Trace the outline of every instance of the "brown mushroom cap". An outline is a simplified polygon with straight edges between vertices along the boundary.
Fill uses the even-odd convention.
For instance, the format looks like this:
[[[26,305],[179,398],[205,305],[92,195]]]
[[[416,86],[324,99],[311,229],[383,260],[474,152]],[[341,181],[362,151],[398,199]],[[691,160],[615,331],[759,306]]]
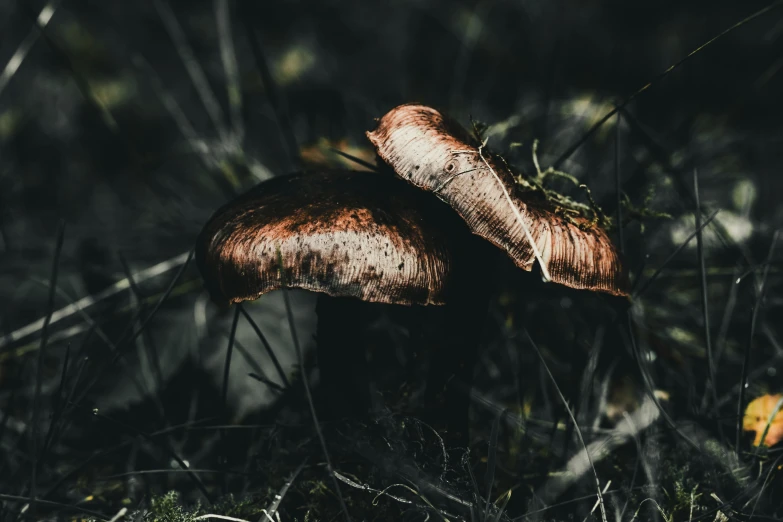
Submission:
[[[394,177],[368,172],[340,171],[319,171],[272,178],[219,209],[205,226],[197,241],[196,259],[206,285],[214,301],[228,303],[255,299],[267,292],[284,287],[295,287],[337,296],[351,296],[367,301],[397,304],[443,304],[452,266],[449,241],[444,230],[444,212],[439,203]],[[282,258],[283,270],[279,270],[278,258]]]
[[[394,108],[381,118],[376,129],[367,133],[381,159],[391,166],[398,175],[424,190],[431,191],[453,208],[467,223],[471,231],[507,252],[519,267],[530,271],[537,258],[552,281],[574,288],[601,291],[616,295],[627,295],[627,277],[618,254],[605,231],[581,217],[568,220],[556,213],[548,202],[518,189],[512,173],[505,164],[479,147],[463,128],[434,109],[426,106],[409,104]]]

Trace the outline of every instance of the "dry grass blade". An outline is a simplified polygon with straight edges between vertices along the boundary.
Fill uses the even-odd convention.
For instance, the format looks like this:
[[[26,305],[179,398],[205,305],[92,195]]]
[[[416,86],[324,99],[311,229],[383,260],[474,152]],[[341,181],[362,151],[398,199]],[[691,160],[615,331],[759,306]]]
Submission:
[[[616,206],[617,204],[616,214],[616,218],[618,238],[619,252],[624,253],[625,249],[624,230],[622,212],[622,196],[621,185],[620,162],[620,140],[621,114],[618,112],[616,116],[615,129],[614,158],[615,188]]]
[[[698,452],[702,453],[702,447],[685,434],[676,424],[669,414],[663,407],[659,399],[655,393],[655,389],[653,381],[646,364],[646,356],[641,353],[634,334],[632,313],[630,309],[626,312],[626,331],[620,333],[627,335],[631,349],[644,382],[645,390],[648,397],[652,400],[669,427]]]
[[[235,342],[236,333],[241,310],[238,306],[235,310],[230,331],[224,366],[221,393],[221,400],[224,413],[224,419],[227,425],[229,418],[227,398],[229,383],[231,359]],[[227,467],[227,459],[228,449],[226,446],[226,438],[225,430],[221,430],[220,435],[223,453],[223,467]],[[228,490],[227,478],[224,474],[223,487],[223,493],[226,494]]]
[[[231,522],[250,522],[246,520],[225,515],[213,514],[205,514],[194,518],[193,520],[205,520],[210,519],[225,520]]]
[[[31,435],[33,458],[31,469],[30,496],[30,511],[32,515],[36,515],[36,509],[37,478],[40,456],[38,438],[38,421],[41,405],[41,390],[44,371],[45,351],[48,340],[48,329],[54,305],[60,257],[64,240],[65,224],[62,220],[58,227],[54,258],[52,265],[50,286],[47,307],[48,311],[43,325],[41,342],[38,354],[36,378],[32,412],[31,429]]]
[[[289,476],[280,490],[275,496],[274,501],[272,502],[267,510],[267,516],[270,518],[274,516],[277,512],[282,501],[286,495],[289,489],[306,465],[308,458],[305,458],[301,463]]]
[[[123,432],[142,438],[164,451],[168,457],[176,461],[185,474],[194,484],[210,504],[213,503],[212,497],[199,477],[190,469],[188,465],[179,455],[168,441],[161,442],[151,435],[131,425],[124,423],[100,413],[96,410],[92,410],[92,414],[101,419],[114,426]]]
[[[229,137],[223,121],[223,114],[203,70],[199,64],[177,18],[167,0],[154,0],[154,5],[163,23],[198,94],[220,138],[224,143],[228,143]]]
[[[771,241],[766,263],[760,285],[757,291],[757,297],[751,313],[751,321],[748,342],[744,351],[737,406],[737,421],[736,430],[735,451],[739,454],[740,447],[742,428],[743,411],[745,406],[745,400],[749,365],[759,311],[762,305],[766,289],[767,278],[769,273],[770,261],[772,260],[777,241],[780,234],[780,230],[776,230]]]
[[[75,398],[74,402],[78,404],[84,399],[92,388],[99,382],[101,374],[107,369],[112,367],[124,354],[128,346],[135,341],[138,336],[142,334],[162,305],[172,293],[177,283],[184,273],[195,251],[190,251],[186,258],[164,292],[150,311],[141,323],[138,329],[134,331],[134,326],[139,316],[133,317],[128,327],[117,343],[117,349],[111,359],[101,367],[100,371],[96,372],[95,378],[84,388],[79,396]]]
[[[231,14],[228,0],[215,0],[215,7],[216,23],[218,31],[220,52],[226,81],[226,85],[231,121],[234,132],[234,137],[240,146],[244,138],[245,131],[242,116],[242,93],[239,78],[239,74],[231,24]]]
[[[244,13],[245,30],[250,43],[252,53],[270,103],[275,114],[277,124],[290,159],[292,168],[297,169],[301,164],[301,159],[298,144],[283,95],[277,87],[268,65],[258,31],[252,24],[252,17]]]
[[[624,119],[637,136],[641,138],[647,149],[664,168],[668,172],[673,174],[667,178],[673,182],[673,186],[683,201],[695,206],[695,200],[691,190],[685,181],[690,173],[673,164],[672,157],[675,153],[664,145],[650,133],[649,129],[639,122],[631,112],[622,109]],[[735,240],[720,220],[713,220],[710,224],[710,228],[716,233],[718,238],[725,247],[736,249],[741,255],[749,266],[755,265],[752,254],[743,244]],[[684,162],[693,162],[696,158],[686,158]]]
[[[486,496],[485,515],[489,514],[490,501],[495,478],[495,469],[496,465],[498,441],[500,422],[505,412],[505,408],[496,415],[496,417],[493,422],[490,437],[487,461],[487,469],[485,478],[486,488],[487,486]]]
[[[273,364],[280,378],[284,388],[290,388],[290,383],[274,351],[261,330],[241,303],[237,305],[242,314],[248,322],[255,333],[259,337],[266,352]]]
[[[378,170],[377,166],[362,159],[341,150],[334,148],[329,149],[335,153],[369,170],[374,171]]]
[[[134,443],[134,439],[128,439],[110,448],[94,452],[71,469],[61,475],[58,479],[42,496],[42,498],[47,498],[51,496],[56,492],[71,479],[87,468],[90,463],[102,456],[108,455]],[[148,434],[151,437],[155,437],[165,435],[167,436],[174,431],[185,428],[191,428],[195,423],[188,422],[168,427]],[[203,419],[196,422],[203,423],[212,421],[214,419]],[[189,468],[183,471],[187,472]]]
[[[699,262],[699,266],[701,297],[703,329],[708,368],[709,382],[706,386],[711,389],[713,414],[717,417],[717,407],[718,397],[717,393],[716,370],[714,358],[710,324],[709,303],[707,281],[707,269],[703,242],[702,213],[700,200],[699,179],[698,170],[694,168],[693,175],[695,206],[694,212],[696,228],[698,232],[696,237],[697,241],[697,254]],[[721,441],[725,442],[722,425],[718,420],[717,424]],[[705,397],[709,391],[705,390]]]
[[[105,300],[131,287],[129,278],[124,278],[98,293],[81,298],[75,302],[53,312],[49,324],[51,325],[69,317],[95,304]],[[186,252],[179,255],[132,274],[136,284],[156,277],[183,265],[189,257],[190,252]],[[45,317],[26,325],[14,331],[0,339],[0,350],[18,341],[41,331],[45,321]]]
[[[40,500],[36,501],[43,506],[65,510],[88,515],[97,519],[98,520],[108,520],[109,517],[107,517],[101,513],[81,507],[81,506],[65,504],[52,501]],[[0,493],[0,500],[11,502],[25,502],[30,499],[25,497]]]
[[[573,424],[578,437],[585,451],[585,455],[592,470],[596,483],[598,501],[600,502],[602,521],[607,522],[606,514],[600,482],[599,478],[594,466],[593,461],[582,434],[582,432],[572,411],[566,399],[556,381],[540,351],[527,330],[525,328],[524,332],[530,344],[533,348],[542,364],[543,368],[550,379]]]
[[[553,167],[557,169],[605,123],[620,110],[626,106],[634,99],[664,78],[673,71],[678,68],[692,57],[713,43],[734,30],[782,5],[783,5],[783,0],[779,0],[759,10],[731,26],[699,46],[626,98],[591,127],[577,142],[572,145],[554,162]]]
[[[54,439],[55,429],[59,422],[64,406],[65,394],[64,396],[66,378],[68,374],[70,358],[70,345],[67,345],[65,355],[63,361],[59,385],[53,400],[52,413],[46,435],[45,434],[40,460],[41,462],[45,461],[47,453]],[[2,437],[0,433],[0,441]]]
[[[40,35],[40,31],[34,26],[20,44],[17,49],[11,57],[0,75],[0,97],[7,86],[22,64],[30,50]],[[49,22],[53,16],[60,2],[56,0],[47,3],[37,16],[36,22],[39,27],[45,27]]]
[[[657,278],[668,264],[689,244],[691,240],[699,234],[717,215],[720,209],[717,209],[686,238],[665,260],[661,265],[643,285],[639,290],[634,293],[634,299],[640,298]]]
[[[351,518],[349,514],[333,468],[324,436],[320,427],[304,362],[304,358],[301,347],[299,342],[288,292],[283,281],[284,285],[282,289],[291,337],[295,348],[298,362],[310,412],[326,463],[328,473],[332,481],[344,516],[347,522],[351,522]],[[282,269],[283,265],[282,255],[278,249],[277,255],[278,265],[280,268],[281,278],[286,278]]]
[[[131,59],[134,66],[141,72],[144,79],[149,82],[166,110],[169,114],[186,141],[188,147],[202,159],[208,156],[216,163],[214,154],[211,154],[211,150],[206,140],[198,135],[198,134],[177,100],[165,87],[160,77],[149,62],[140,54],[134,54]]]

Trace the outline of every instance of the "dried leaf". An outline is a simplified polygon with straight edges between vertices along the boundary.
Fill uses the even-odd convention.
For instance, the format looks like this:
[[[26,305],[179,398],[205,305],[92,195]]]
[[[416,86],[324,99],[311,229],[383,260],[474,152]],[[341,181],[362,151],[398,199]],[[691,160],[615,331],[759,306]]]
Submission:
[[[755,447],[761,445],[764,432],[767,428],[769,422],[769,427],[766,436],[762,442],[767,446],[773,446],[783,439],[783,411],[779,410],[779,403],[783,404],[783,395],[779,394],[775,395],[766,394],[755,399],[747,405],[743,421],[743,429],[746,431],[754,431],[756,435],[753,444]],[[770,418],[774,413],[774,418]]]

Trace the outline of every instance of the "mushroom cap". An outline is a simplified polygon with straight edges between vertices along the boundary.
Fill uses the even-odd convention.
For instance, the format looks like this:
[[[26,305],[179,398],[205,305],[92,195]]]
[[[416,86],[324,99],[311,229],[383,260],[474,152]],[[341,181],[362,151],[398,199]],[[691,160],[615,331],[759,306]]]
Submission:
[[[520,192],[508,165],[487,152],[480,153],[474,139],[458,124],[434,109],[423,105],[407,104],[393,109],[381,118],[376,129],[367,133],[381,159],[391,166],[400,177],[425,190],[433,192],[456,211],[464,220],[472,232],[507,252],[517,266],[530,272],[538,256],[528,237],[535,243],[542,262],[552,281],[574,288],[605,292],[615,295],[628,295],[628,280],[618,253],[605,231],[582,217],[568,219],[557,213],[550,203],[535,194]]]
[[[367,301],[397,304],[443,304],[452,266],[451,254],[444,213],[440,203],[392,176],[368,172],[344,171],[319,171],[276,177],[264,182],[219,209],[205,226],[197,240],[196,260],[206,285],[214,301],[226,304],[255,299],[267,292],[284,287],[301,288],[336,296],[351,296]],[[282,259],[283,270],[278,269]]]

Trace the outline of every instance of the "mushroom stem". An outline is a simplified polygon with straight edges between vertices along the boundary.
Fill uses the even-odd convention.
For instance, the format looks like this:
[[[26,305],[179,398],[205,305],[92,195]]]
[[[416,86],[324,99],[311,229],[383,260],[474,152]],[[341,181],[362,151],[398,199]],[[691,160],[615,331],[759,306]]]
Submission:
[[[476,237],[466,235],[458,251],[460,262],[453,291],[443,307],[415,307],[394,313],[394,321],[409,331],[407,350],[409,364],[397,373],[386,363],[368,363],[368,349],[372,343],[367,334],[367,327],[380,318],[384,310],[391,310],[388,305],[362,302],[357,299],[320,296],[316,307],[318,316],[317,349],[320,380],[318,399],[322,418],[333,421],[348,418],[367,418],[374,405],[372,389],[377,387],[382,396],[394,396],[399,383],[407,381],[411,390],[425,389],[419,398],[416,392],[407,398],[406,414],[419,418],[434,428],[453,447],[467,447],[469,443],[469,412],[471,404],[470,392],[491,297],[496,289],[504,257],[500,251]],[[379,346],[375,350],[389,350],[390,346]]]
[[[372,303],[366,303],[354,298],[338,297],[319,295],[316,306],[316,311],[318,318],[316,341],[320,383],[319,388],[320,405],[325,420],[334,420],[347,417],[362,417],[368,414],[371,404],[369,375],[363,332],[365,327],[377,313]]]
[[[467,447],[469,443],[469,415],[474,371],[480,354],[485,323],[491,300],[497,288],[505,259],[501,252],[474,235],[464,242],[459,253],[462,265],[456,275],[458,283],[455,287],[459,289],[441,309],[432,311],[440,314],[442,320],[437,331],[432,332],[436,337],[430,339],[430,344],[434,346],[433,363],[430,368],[425,397],[426,416],[431,423],[445,428],[448,440],[456,446]]]

